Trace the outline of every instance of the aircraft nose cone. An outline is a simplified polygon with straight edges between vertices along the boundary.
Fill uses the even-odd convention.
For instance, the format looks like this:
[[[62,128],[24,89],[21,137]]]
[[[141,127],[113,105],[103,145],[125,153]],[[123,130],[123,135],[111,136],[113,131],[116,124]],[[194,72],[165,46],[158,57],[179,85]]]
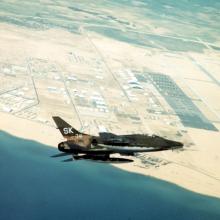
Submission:
[[[175,147],[182,148],[184,144],[180,142],[174,141],[168,141],[168,143],[167,144],[171,147]]]
[[[180,142],[175,142],[174,145],[176,147],[182,148],[184,144]]]
[[[179,142],[178,145],[179,146],[183,147],[185,145],[183,143]]]

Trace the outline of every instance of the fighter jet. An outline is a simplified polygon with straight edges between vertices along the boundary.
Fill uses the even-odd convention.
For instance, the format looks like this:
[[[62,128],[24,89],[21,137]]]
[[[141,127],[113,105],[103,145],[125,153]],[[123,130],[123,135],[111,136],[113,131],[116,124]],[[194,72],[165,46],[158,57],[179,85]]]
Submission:
[[[168,150],[179,149],[183,147],[182,143],[164,138],[156,135],[131,134],[125,135],[119,135],[107,132],[100,132],[98,136],[91,135],[83,133],[77,130],[70,125],[61,118],[57,116],[53,116],[53,119],[56,124],[58,129],[66,140],[58,144],[59,151],[63,152],[62,155],[72,154],[73,159],[79,159],[78,155],[83,155],[87,158],[101,158],[106,161],[110,159],[111,154],[119,153],[121,155],[130,156],[134,156],[135,153],[160,151]]]

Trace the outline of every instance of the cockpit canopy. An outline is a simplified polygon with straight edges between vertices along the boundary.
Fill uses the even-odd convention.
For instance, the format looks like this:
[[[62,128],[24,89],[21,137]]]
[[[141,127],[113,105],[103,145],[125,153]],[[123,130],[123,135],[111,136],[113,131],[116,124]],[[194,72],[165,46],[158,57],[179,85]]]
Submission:
[[[106,132],[102,132],[98,134],[100,135],[100,137],[103,142],[103,143],[111,145],[128,145],[129,141],[129,140],[126,139],[126,138],[119,135],[118,135],[111,133]]]
[[[101,139],[104,140],[112,139],[118,137],[118,135],[112,133],[106,132],[100,132],[99,134]]]

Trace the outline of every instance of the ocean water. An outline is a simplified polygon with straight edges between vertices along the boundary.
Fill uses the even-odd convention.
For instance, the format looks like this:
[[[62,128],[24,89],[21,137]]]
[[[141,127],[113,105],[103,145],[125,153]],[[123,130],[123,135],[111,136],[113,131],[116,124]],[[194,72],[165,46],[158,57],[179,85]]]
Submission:
[[[123,171],[108,164],[92,162],[93,161],[81,161],[65,163],[61,161],[68,158],[51,158],[51,156],[58,153],[56,149],[36,142],[14,137],[4,132],[0,131],[0,219],[5,220],[16,219],[14,220],[51,219],[142,219],[199,219],[220,219],[220,199],[201,195],[184,189],[172,184],[152,178]]]
[[[102,35],[113,39],[117,39],[119,41],[125,42],[127,43],[145,47],[159,48],[161,47],[165,48],[170,51],[183,52],[192,51],[200,53],[206,48],[203,44],[175,39],[167,37],[152,35],[154,34],[139,34],[135,32],[131,31],[123,32],[120,30],[114,28],[94,27],[90,26],[92,27],[87,28],[87,30],[98,33]]]
[[[64,29],[79,34],[78,28],[83,25],[85,30],[92,26],[106,25],[109,26],[110,35],[115,39],[123,40],[124,42],[137,41],[136,44],[152,45],[150,42],[143,42],[143,36],[135,36],[133,32],[120,33],[119,38],[117,33],[112,31],[110,27],[127,27],[126,23],[142,20],[146,20],[146,25],[149,20],[156,27],[165,28],[173,36],[182,36],[191,39],[197,40],[198,37],[203,40],[211,43],[218,42],[220,31],[220,18],[219,14],[220,6],[220,2],[216,0],[181,0],[179,1],[173,0],[105,0],[107,1],[99,0],[94,1],[88,0],[76,0],[72,1],[66,0],[58,0],[54,1],[48,0],[41,1],[31,0],[18,0],[16,1],[0,0],[0,22],[8,23],[32,29],[40,30],[44,30],[52,28]],[[172,45],[177,44],[177,49],[173,46],[169,46],[169,42],[166,38],[162,38],[162,45],[172,50],[173,48],[178,51],[184,51],[184,44],[189,50],[191,46],[187,42],[175,40]],[[198,52],[202,47],[198,44],[194,44],[191,50]],[[153,31],[147,25],[139,30],[143,31]],[[107,35],[108,29],[103,31],[97,30],[98,33]],[[130,13],[131,19],[129,17],[125,15]],[[123,13],[120,12],[123,7]]]

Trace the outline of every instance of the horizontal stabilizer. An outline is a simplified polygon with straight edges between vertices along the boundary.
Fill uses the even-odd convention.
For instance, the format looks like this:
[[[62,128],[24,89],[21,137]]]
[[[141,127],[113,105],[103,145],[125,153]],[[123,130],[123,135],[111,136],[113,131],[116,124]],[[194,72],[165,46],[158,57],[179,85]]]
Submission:
[[[56,158],[57,157],[61,157],[69,155],[69,153],[61,153],[53,155],[50,157]]]

